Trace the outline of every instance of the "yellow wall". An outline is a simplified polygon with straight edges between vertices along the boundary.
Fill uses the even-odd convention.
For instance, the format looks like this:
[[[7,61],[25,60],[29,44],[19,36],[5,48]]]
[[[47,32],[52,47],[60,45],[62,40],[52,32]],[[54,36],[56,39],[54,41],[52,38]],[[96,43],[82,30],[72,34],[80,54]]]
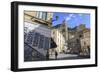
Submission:
[[[59,53],[63,51],[65,42],[64,38],[61,32],[57,29],[53,29],[52,32],[52,36],[57,45],[57,48],[54,49]]]

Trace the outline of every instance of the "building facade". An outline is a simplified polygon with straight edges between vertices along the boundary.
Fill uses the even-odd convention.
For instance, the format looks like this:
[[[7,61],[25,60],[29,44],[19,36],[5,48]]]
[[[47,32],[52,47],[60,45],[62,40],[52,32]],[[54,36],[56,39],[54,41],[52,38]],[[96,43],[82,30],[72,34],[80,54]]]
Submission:
[[[81,46],[80,42],[79,35],[77,32],[77,27],[73,27],[75,28],[68,28],[68,48],[70,51],[68,52],[74,54],[72,53],[76,54],[80,54],[79,53]]]
[[[31,61],[40,60],[44,60],[46,59],[47,51],[47,50],[51,48],[51,44],[50,46],[51,40],[51,30],[50,28],[52,23],[51,20],[53,13],[45,12],[41,12],[29,11],[25,11],[24,14],[24,61]]]
[[[90,53],[90,29],[85,27],[85,25],[84,24],[80,24],[80,25],[73,28],[69,28],[68,31],[69,32],[68,35],[68,40],[69,38],[68,43],[68,48],[70,51],[70,53],[75,53],[79,55],[89,55]]]
[[[56,43],[57,44],[57,48],[54,49],[59,53],[62,52],[64,48],[65,40],[64,36],[62,34],[59,29],[53,29],[52,32],[52,37]]]
[[[43,25],[45,25],[49,27],[53,26],[52,25],[52,21],[53,13],[49,12],[45,12],[37,11],[24,11],[24,16],[25,14],[24,21],[25,21],[29,22],[34,23],[34,22],[39,23]]]
[[[67,47],[68,43],[67,45],[68,37],[68,32],[66,24],[63,22],[62,24],[58,24],[58,25],[52,27],[52,34],[51,32],[52,37],[56,43],[57,44],[57,48],[54,49],[59,53],[63,52],[67,50]]]
[[[80,54],[86,55],[90,55],[90,29],[87,28],[82,31],[81,44],[82,53]]]

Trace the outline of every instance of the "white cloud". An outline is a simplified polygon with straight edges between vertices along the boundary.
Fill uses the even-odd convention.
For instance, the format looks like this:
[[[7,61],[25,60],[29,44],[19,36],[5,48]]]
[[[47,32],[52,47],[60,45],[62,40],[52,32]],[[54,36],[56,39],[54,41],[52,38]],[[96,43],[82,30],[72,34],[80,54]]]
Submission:
[[[69,21],[71,18],[72,17],[66,17],[66,21]]]
[[[84,14],[79,14],[77,15],[82,16]]]
[[[69,16],[66,16],[65,19],[67,21],[71,20],[74,16],[75,18],[75,15],[73,14],[69,14]]]
[[[68,15],[71,17],[72,17],[75,15],[73,14]]]

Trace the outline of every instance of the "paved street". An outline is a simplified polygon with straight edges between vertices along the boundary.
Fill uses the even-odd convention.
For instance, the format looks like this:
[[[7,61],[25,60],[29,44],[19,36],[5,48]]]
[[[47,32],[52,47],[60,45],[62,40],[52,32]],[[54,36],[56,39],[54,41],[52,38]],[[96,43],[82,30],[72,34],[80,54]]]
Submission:
[[[57,59],[57,60],[61,60],[64,59],[62,60],[67,59],[82,59],[87,58],[89,57],[85,57],[79,56],[75,54],[67,54],[61,53],[63,54],[58,54]],[[52,55],[48,58],[51,60],[55,60],[55,55]]]
[[[57,59],[64,58],[73,57],[77,57],[77,55],[67,54],[61,53],[63,54],[58,54]],[[48,58],[52,59],[55,59],[55,55],[52,55]]]

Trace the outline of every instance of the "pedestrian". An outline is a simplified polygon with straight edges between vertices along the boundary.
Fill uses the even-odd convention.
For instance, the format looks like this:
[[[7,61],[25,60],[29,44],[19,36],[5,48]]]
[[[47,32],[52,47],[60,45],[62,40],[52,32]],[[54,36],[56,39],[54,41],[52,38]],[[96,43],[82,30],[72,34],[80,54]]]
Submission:
[[[49,60],[49,51],[47,50],[46,56],[46,60]]]
[[[55,53],[55,59],[57,59],[58,54],[56,50]]]

